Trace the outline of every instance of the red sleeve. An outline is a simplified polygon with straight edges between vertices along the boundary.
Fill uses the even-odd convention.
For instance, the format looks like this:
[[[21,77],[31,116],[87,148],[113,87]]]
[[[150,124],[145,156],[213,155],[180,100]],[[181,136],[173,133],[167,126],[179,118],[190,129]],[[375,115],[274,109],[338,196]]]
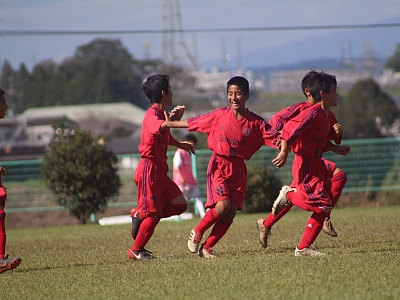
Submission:
[[[307,102],[301,102],[292,105],[278,112],[272,116],[269,122],[270,125],[278,131],[281,131],[286,122],[287,122],[298,115],[303,110],[311,106],[313,106]]]
[[[290,145],[300,136],[313,120],[315,116],[320,111],[320,107],[315,105],[303,111],[297,116],[288,121],[285,125],[281,133],[280,137],[284,140]]]
[[[200,116],[193,117],[188,119],[187,121],[189,125],[188,130],[191,131],[201,132],[208,133],[213,129],[218,118],[230,108],[227,107],[223,107],[225,108],[220,108],[213,111]]]
[[[160,110],[161,109],[155,108],[157,107],[153,107],[148,110],[148,111],[145,116],[144,122],[148,133],[153,134],[158,134],[161,126],[162,124],[165,120],[164,116]]]

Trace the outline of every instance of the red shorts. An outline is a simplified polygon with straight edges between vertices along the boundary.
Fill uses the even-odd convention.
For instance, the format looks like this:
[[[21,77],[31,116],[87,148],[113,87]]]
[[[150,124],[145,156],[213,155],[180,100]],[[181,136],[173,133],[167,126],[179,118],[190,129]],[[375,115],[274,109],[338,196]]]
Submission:
[[[329,177],[331,179],[332,179],[334,172],[337,167],[337,165],[335,163],[324,158],[321,159],[323,160],[328,171]]]
[[[324,162],[326,167],[328,171],[328,175],[331,180],[337,167],[336,163],[335,163],[324,158],[322,158],[323,162]],[[291,185],[291,187],[295,187],[295,185],[294,180]]]
[[[138,206],[141,212],[148,213],[154,213],[161,212],[164,207],[182,194],[181,190],[179,188],[168,176],[168,164],[154,164],[150,159],[141,159],[134,173],[134,180],[138,188]]]
[[[213,154],[209,161],[207,173],[207,201],[205,205],[206,208],[211,208],[215,207],[216,203],[221,201],[228,200],[238,208],[238,210],[242,210],[242,208],[247,189],[247,169],[243,159],[229,160]]]
[[[6,191],[4,187],[0,185],[0,208],[1,206],[4,210],[5,203],[7,196],[7,195]]]
[[[319,158],[314,158],[295,156],[295,158],[292,167],[293,181],[292,186],[296,187],[298,193],[300,193],[306,204],[313,206],[318,207],[323,211],[330,211],[332,207],[331,183],[328,170],[324,161]]]

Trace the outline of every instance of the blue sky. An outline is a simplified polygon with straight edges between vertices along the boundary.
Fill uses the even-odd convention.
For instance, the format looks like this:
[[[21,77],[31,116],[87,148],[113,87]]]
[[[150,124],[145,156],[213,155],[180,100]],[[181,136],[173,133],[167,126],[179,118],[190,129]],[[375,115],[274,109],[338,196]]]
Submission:
[[[183,34],[184,41],[191,53],[196,55],[199,65],[208,68],[214,65],[221,68],[224,56],[232,59],[226,62],[228,67],[258,67],[292,63],[319,58],[340,58],[343,54],[361,57],[367,47],[373,48],[376,57],[389,57],[400,43],[400,27],[393,28],[310,30],[188,33]],[[272,1],[266,0],[180,0],[180,10],[183,29],[243,28],[334,25],[347,25],[389,23],[400,23],[400,0],[340,0],[332,1],[310,0],[303,1],[293,0]],[[113,0],[0,0],[0,30],[163,30],[163,0]],[[135,58],[141,59],[145,57],[144,43],[150,44],[146,54],[153,58],[160,54],[162,36],[159,32],[153,34],[118,35],[28,36],[0,36],[0,59],[2,63],[6,58],[16,69],[22,61],[30,68],[36,63],[49,59],[59,63],[65,58],[73,55],[77,47],[88,43],[97,37],[121,39],[122,43]],[[183,53],[180,49],[177,45],[177,53]]]

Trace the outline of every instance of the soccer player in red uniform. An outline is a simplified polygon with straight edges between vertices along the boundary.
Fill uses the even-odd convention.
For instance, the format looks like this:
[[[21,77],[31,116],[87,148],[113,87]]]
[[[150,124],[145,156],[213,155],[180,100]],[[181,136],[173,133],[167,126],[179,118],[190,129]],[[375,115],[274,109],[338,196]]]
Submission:
[[[166,218],[175,215],[179,215],[187,209],[187,202],[179,188],[168,176],[167,151],[169,145],[175,146],[194,154],[194,145],[190,142],[179,142],[172,137],[170,130],[166,125],[165,119],[165,115],[170,116],[165,110],[171,106],[173,94],[169,82],[169,76],[159,74],[148,77],[143,86],[144,93],[148,98],[152,105],[146,112],[142,123],[141,140],[138,148],[140,153],[141,159],[135,171],[134,180],[138,188],[138,207],[132,217],[131,234],[134,241],[131,247],[128,251],[128,258],[136,260],[143,260],[155,258],[151,252],[146,250],[145,247],[153,234],[155,229],[161,218]],[[170,119],[179,119],[183,116],[184,107],[180,106],[175,108],[171,113]]]
[[[312,244],[322,229],[324,221],[332,208],[332,201],[331,182],[327,168],[322,157],[323,153],[329,150],[341,155],[347,155],[351,149],[347,146],[334,144],[329,141],[331,106],[337,106],[338,97],[336,77],[322,72],[322,79],[318,80],[318,84],[310,88],[310,92],[317,103],[309,108],[304,110],[297,116],[288,121],[284,126],[280,136],[281,141],[280,146],[281,151],[272,162],[278,168],[285,166],[290,146],[295,156],[292,168],[293,180],[292,184],[294,188],[287,186],[282,187],[279,195],[273,204],[272,212],[275,217],[286,207],[293,204],[305,210],[314,212],[307,222],[303,236],[295,251],[295,256],[314,255],[325,255],[313,249]]]
[[[297,103],[286,108],[273,115],[269,122],[276,130],[281,131],[285,123],[289,120],[295,117],[302,111],[310,107],[316,103],[310,92],[310,88],[318,83],[320,73],[312,70],[304,75],[301,85],[304,95],[307,97],[308,101]],[[323,159],[328,170],[332,182],[333,206],[334,207],[338,200],[347,181],[347,176],[341,169],[337,167],[335,163],[326,159]],[[259,241],[264,248],[267,248],[268,244],[268,239],[271,234],[271,227],[277,222],[293,207],[291,206],[286,207],[275,217],[271,212],[266,219],[261,218],[257,220],[256,224],[259,232]],[[342,131],[341,126],[337,121],[332,111],[329,115],[331,127],[329,133],[329,139],[334,141],[336,144],[340,144],[342,139]],[[324,221],[323,230],[328,234],[334,237],[338,236],[333,226],[329,212],[329,214]]]
[[[246,193],[247,185],[247,170],[244,160],[249,160],[256,151],[263,145],[276,148],[272,143],[279,133],[271,127],[263,118],[246,108],[246,101],[250,98],[249,83],[244,77],[236,76],[227,81],[227,96],[230,107],[222,107],[206,114],[181,121],[167,121],[167,126],[174,128],[186,128],[190,131],[205,132],[208,136],[208,146],[213,152],[209,162],[207,173],[207,201],[205,205],[208,210],[197,226],[191,230],[188,242],[188,248],[193,253],[197,252],[200,257],[214,258],[213,248],[229,229],[238,210],[241,210]],[[203,234],[213,226],[210,234],[203,244],[199,247]]]
[[[1,181],[2,177],[5,173],[5,168],[0,167],[0,273],[2,273],[15,268],[21,263],[21,258],[8,258],[8,255],[5,255],[6,241],[6,235],[5,222],[6,214],[4,209],[7,196],[6,191]],[[0,89],[0,119],[4,118],[8,108],[5,95],[5,91],[2,89]]]

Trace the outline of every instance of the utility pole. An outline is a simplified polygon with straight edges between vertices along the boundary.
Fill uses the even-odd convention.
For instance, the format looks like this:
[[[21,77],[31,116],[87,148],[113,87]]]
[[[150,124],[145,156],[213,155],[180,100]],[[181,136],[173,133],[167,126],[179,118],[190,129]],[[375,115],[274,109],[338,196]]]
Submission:
[[[162,38],[161,55],[160,59],[168,63],[178,65],[184,65],[188,66],[194,70],[197,70],[197,63],[195,57],[190,52],[184,40],[183,34],[179,0],[162,0],[162,17],[163,21]]]

